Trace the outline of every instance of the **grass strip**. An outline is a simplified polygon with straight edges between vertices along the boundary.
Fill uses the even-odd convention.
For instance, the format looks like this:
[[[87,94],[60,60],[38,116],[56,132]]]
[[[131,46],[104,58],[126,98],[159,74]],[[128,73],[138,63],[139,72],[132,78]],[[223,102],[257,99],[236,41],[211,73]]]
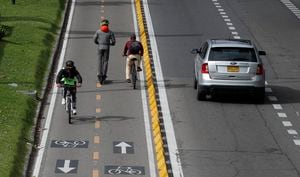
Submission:
[[[58,33],[62,13],[64,9],[65,0],[16,0],[16,4],[12,4],[10,0],[0,0],[0,24],[9,26],[11,30],[10,35],[3,38],[0,42],[0,143],[0,177],[13,177],[22,176],[23,172],[25,157],[28,152],[27,142],[31,142],[31,131],[33,126],[37,103],[33,97],[22,93],[24,91],[32,91],[36,90],[40,92],[43,85],[43,80],[47,69],[54,43]]]

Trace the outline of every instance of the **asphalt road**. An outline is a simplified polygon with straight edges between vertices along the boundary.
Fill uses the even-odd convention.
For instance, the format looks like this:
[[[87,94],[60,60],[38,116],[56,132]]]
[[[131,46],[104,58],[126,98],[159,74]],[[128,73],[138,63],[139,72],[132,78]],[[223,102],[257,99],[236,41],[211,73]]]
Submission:
[[[201,0],[148,0],[148,5],[144,8],[151,13],[151,24],[147,18],[148,28],[153,28],[151,48],[155,58],[159,56],[159,65],[155,66],[162,71],[158,81],[166,91],[166,99],[160,102],[167,103],[167,107],[162,106],[162,112],[170,112],[171,121],[164,123],[173,125],[165,131],[174,131],[181,164],[172,164],[172,169],[181,168],[183,174],[173,174],[174,176],[199,177],[229,177],[233,176],[250,177],[300,177],[300,121],[299,117],[300,55],[299,45],[300,29],[299,1],[262,0],[264,1],[218,0],[205,1]],[[49,129],[44,129],[44,134],[48,133],[42,152],[38,177],[73,176],[79,177],[88,176],[113,176],[108,171],[119,167],[136,169],[142,172],[141,176],[157,176],[153,167],[155,154],[152,153],[152,143],[149,139],[149,127],[148,116],[143,75],[141,75],[139,88],[135,91],[125,80],[125,60],[121,56],[124,43],[135,29],[131,1],[116,1],[112,0],[98,1],[76,0],[64,58],[74,60],[83,77],[83,87],[78,89],[78,115],[73,119],[74,123],[69,126],[66,113],[61,104],[60,91],[52,90],[50,98],[53,94],[53,114],[45,113],[45,127],[50,116]],[[247,96],[239,97],[231,95],[212,100],[198,102],[196,98],[196,92],[193,88],[193,55],[189,53],[192,48],[198,48],[206,38],[227,38],[236,36],[253,40],[258,48],[267,52],[267,56],[262,59],[265,65],[267,84],[265,104],[252,104]],[[111,50],[108,77],[108,81],[103,86],[97,85],[96,70],[96,47],[93,43],[92,37],[97,28],[101,15],[110,19],[110,28],[116,33],[117,43]],[[127,143],[130,147],[117,146],[122,142]],[[128,170],[117,176],[129,176]]]

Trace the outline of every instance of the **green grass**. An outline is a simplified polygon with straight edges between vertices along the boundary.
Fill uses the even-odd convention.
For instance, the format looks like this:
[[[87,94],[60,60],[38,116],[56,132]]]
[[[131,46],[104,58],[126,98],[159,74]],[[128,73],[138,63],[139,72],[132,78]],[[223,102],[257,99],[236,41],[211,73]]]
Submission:
[[[11,4],[11,0],[0,0],[0,23],[8,26],[12,29],[11,34],[0,41],[0,143],[0,177],[15,177],[22,176],[26,152],[28,153],[26,142],[31,136],[30,134],[34,123],[34,118],[37,104],[33,97],[20,93],[17,91],[28,90],[36,90],[40,92],[53,47],[57,34],[65,1],[63,0],[17,0],[15,5]],[[16,87],[9,86],[10,83],[15,83],[19,85]]]

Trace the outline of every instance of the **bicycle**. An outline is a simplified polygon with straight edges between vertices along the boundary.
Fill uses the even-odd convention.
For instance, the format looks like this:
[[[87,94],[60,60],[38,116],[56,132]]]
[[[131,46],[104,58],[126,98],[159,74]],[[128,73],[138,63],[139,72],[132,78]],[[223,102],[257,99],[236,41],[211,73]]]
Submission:
[[[136,89],[137,73],[137,69],[136,68],[135,61],[137,61],[137,58],[132,58],[130,62],[131,62],[130,66],[131,64],[131,79],[133,87],[133,89]]]
[[[65,110],[66,110],[68,114],[68,118],[69,124],[72,124],[71,118],[72,119],[73,103],[72,96],[69,88],[71,87],[66,87],[63,89],[67,89],[66,98]]]

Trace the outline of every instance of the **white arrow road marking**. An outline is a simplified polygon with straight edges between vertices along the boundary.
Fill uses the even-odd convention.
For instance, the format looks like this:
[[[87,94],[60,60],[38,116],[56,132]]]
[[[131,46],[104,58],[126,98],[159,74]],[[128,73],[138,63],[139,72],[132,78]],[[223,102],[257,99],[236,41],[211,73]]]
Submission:
[[[114,146],[119,147],[121,147],[121,152],[122,154],[126,154],[127,153],[126,149],[128,148],[126,147],[132,147],[132,146],[124,142],[122,142]]]
[[[65,173],[67,173],[76,168],[72,167],[70,167],[70,160],[65,160],[64,167],[58,167],[58,169],[59,169]]]

